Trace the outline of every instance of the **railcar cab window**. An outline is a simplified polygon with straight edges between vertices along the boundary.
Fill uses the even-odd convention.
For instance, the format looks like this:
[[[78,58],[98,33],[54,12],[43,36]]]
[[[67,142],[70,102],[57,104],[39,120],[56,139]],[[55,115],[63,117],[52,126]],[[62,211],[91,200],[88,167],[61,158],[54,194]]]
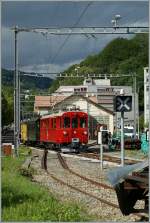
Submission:
[[[86,118],[85,117],[81,117],[80,120],[80,126],[81,128],[85,128],[86,126]]]
[[[70,118],[68,117],[64,117],[64,128],[70,128]]]
[[[79,118],[76,117],[72,118],[72,128],[78,128],[78,119]]]

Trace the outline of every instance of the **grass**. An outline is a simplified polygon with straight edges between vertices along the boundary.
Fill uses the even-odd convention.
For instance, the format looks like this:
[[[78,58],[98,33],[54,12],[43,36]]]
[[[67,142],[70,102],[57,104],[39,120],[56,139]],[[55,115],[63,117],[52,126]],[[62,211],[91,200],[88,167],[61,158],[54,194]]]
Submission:
[[[2,157],[2,221],[57,221],[55,222],[62,221],[85,221],[92,220],[87,215],[86,211],[78,205],[74,203],[63,203],[56,199],[53,195],[48,192],[48,190],[35,183],[30,181],[29,178],[25,177],[20,174],[20,167],[24,160],[26,156],[22,155],[18,158],[8,157]]]

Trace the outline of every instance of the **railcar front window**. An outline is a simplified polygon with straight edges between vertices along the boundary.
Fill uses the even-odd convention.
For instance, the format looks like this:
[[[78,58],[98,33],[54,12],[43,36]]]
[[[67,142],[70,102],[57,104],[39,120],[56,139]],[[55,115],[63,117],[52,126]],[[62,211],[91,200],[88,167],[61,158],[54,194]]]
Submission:
[[[69,117],[65,117],[64,120],[64,128],[70,128],[70,118]]]
[[[86,126],[86,118],[82,117],[81,119],[80,117],[80,126],[81,128],[85,128]]]
[[[76,117],[72,119],[72,128],[78,128],[78,121],[77,117]]]

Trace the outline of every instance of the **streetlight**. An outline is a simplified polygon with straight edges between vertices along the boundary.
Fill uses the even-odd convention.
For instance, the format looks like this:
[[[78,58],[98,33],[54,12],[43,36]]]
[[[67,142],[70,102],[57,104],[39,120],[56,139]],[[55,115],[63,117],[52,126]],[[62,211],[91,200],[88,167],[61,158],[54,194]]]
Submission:
[[[118,22],[121,18],[122,17],[118,14],[116,15],[115,15],[113,19],[112,18],[111,22],[113,25],[115,30],[118,26]]]
[[[77,77],[79,73],[78,72],[79,68],[80,70],[80,66],[77,66],[75,69],[76,72],[77,70]]]

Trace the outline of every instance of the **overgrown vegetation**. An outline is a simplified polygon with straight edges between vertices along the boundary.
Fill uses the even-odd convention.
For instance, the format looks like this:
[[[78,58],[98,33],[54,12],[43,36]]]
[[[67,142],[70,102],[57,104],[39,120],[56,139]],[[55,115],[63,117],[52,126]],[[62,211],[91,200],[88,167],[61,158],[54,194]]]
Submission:
[[[24,160],[26,156],[20,154],[19,158],[7,157],[2,157],[2,221],[57,221],[55,222],[62,221],[85,221],[89,220],[82,208],[78,204],[63,203],[59,201],[51,194],[50,194],[46,188],[43,188],[35,183],[30,181],[27,177],[22,176],[20,173],[20,167]]]

